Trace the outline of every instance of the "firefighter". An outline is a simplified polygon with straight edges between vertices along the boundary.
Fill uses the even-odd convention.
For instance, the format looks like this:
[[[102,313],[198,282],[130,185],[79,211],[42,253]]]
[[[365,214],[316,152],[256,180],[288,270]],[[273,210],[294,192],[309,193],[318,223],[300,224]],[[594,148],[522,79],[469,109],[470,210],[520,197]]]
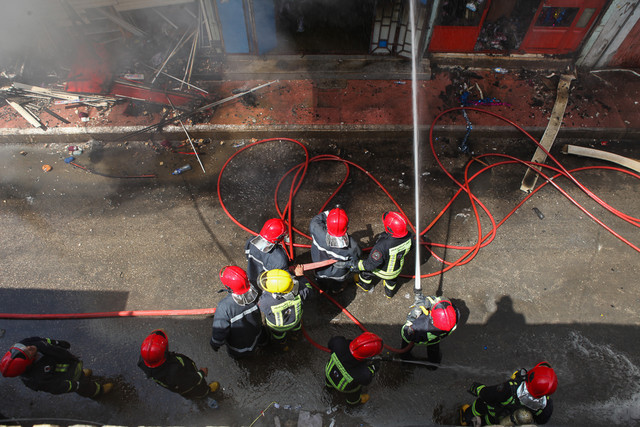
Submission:
[[[347,230],[349,221],[345,211],[339,207],[327,211],[321,212],[310,221],[310,234],[312,238],[311,255],[313,263],[328,260],[337,260],[337,262],[326,267],[315,270],[316,283],[325,290],[334,295],[340,293],[350,282],[352,276],[349,267],[359,259],[362,254],[361,250],[354,238],[348,235]]]
[[[252,287],[244,270],[237,266],[227,266],[220,271],[219,276],[229,295],[222,299],[217,306],[213,321],[212,336],[210,342],[211,347],[217,352],[222,345],[226,344],[228,354],[234,358],[240,358],[249,355],[258,347],[267,344],[268,336],[263,329],[261,314],[257,304],[258,292]]]
[[[258,302],[259,307],[265,318],[266,325],[273,341],[281,346],[284,351],[288,351],[286,344],[288,331],[300,331],[302,318],[302,301],[308,299],[313,293],[312,287],[303,275],[303,267],[299,264],[294,271],[296,276],[302,278],[294,280],[289,272],[281,269],[270,270],[261,274],[259,278],[259,285],[264,290]]]
[[[79,358],[68,351],[71,345],[66,341],[35,337],[23,339],[23,340],[13,345],[0,361],[0,371],[4,377],[14,377],[19,376],[23,383],[29,388],[36,391],[42,391],[57,395],[67,393],[74,392],[84,397],[97,398],[110,392],[114,385],[108,382],[103,384],[91,379],[92,369],[83,369],[83,363]]]
[[[508,381],[497,385],[489,386],[475,382],[471,385],[469,392],[478,398],[470,405],[464,405],[461,409],[461,425],[495,425],[507,422],[517,425],[527,423],[544,424],[548,422],[552,414],[553,407],[550,395],[556,391],[558,382],[554,369],[546,362],[540,362],[535,367],[528,371],[524,369],[515,372]]]
[[[348,340],[342,336],[334,336],[329,340],[328,347],[331,352],[331,357],[325,368],[325,383],[327,387],[332,388],[344,394],[348,404],[353,405],[368,402],[370,395],[361,392],[363,386],[370,384],[379,366],[379,361],[372,362],[371,358],[379,354],[383,347],[382,339],[373,333],[365,332],[353,340]]]
[[[450,300],[440,297],[426,297],[420,294],[415,296],[415,301],[410,310],[407,316],[406,321],[401,330],[402,343],[401,348],[405,348],[411,343],[422,346],[427,346],[427,360],[432,363],[439,364],[442,358],[439,344],[441,340],[453,332],[456,328],[459,317],[459,312]],[[402,358],[411,358],[410,349],[401,355]],[[434,365],[431,369],[438,369]]]
[[[288,270],[289,264],[289,259],[287,253],[281,243],[288,241],[288,236],[285,222],[277,217],[266,221],[258,235],[247,240],[245,247],[245,252],[247,259],[247,275],[251,284],[256,288],[258,278],[261,273],[274,269]]]
[[[164,330],[156,329],[147,336],[141,346],[138,366],[146,375],[160,385],[188,399],[202,399],[219,389],[219,382],[206,383],[205,377],[209,374],[206,367],[198,369],[195,363],[188,357],[182,354],[169,351],[168,346],[168,338]]]
[[[351,269],[359,272],[354,279],[357,285],[367,293],[375,286],[374,280],[382,279],[385,289],[386,298],[392,298],[397,290],[397,278],[401,272],[406,254],[411,250],[413,236],[407,229],[407,220],[398,212],[391,211],[383,214],[382,218],[385,231],[379,236],[367,259],[361,260],[351,265]]]

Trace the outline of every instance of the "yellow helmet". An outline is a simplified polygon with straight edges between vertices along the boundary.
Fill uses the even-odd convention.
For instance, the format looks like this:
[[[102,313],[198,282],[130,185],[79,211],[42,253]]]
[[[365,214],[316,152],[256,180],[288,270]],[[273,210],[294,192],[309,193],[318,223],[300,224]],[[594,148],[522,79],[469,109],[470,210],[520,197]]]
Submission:
[[[259,277],[258,282],[261,288],[268,292],[285,294],[291,292],[294,286],[294,284],[291,276],[287,271],[280,269],[274,269],[262,273]]]

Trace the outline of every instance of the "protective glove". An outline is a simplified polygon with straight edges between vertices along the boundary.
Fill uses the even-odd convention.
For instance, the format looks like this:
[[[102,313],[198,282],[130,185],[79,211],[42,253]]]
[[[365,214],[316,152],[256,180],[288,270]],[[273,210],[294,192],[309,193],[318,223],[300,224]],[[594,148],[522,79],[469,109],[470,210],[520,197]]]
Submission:
[[[519,377],[525,378],[527,373],[527,370],[523,368],[519,369],[521,370],[516,371],[511,375],[511,379],[516,379]]]
[[[422,314],[422,310],[418,307],[417,306],[412,308],[410,312],[408,313],[406,321],[412,323]]]
[[[359,267],[359,260],[355,259],[357,260],[350,260],[349,268],[350,272],[357,272],[361,271]]]
[[[468,390],[469,393],[477,397],[479,396],[479,392],[486,386],[484,384],[476,382],[473,382],[469,389]]]
[[[426,298],[424,295],[420,294],[416,294],[414,297],[414,301],[413,306],[417,306],[415,307],[422,306],[427,306],[426,299]]]

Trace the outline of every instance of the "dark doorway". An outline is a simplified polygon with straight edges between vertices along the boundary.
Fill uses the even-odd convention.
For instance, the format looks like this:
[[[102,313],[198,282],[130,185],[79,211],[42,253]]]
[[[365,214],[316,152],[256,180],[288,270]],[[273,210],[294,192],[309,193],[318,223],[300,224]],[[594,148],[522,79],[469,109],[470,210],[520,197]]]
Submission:
[[[285,54],[368,54],[375,9],[375,0],[274,0],[277,38],[277,47],[268,53]]]

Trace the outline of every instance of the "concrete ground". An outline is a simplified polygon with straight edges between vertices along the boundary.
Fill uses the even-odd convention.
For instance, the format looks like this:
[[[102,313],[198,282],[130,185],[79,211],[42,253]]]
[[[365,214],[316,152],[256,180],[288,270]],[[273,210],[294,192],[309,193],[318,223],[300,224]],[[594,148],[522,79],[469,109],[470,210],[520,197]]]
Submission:
[[[421,264],[422,274],[436,274],[419,282],[425,294],[441,293],[456,302],[462,314],[457,330],[442,343],[443,365],[437,372],[398,362],[385,362],[369,390],[372,399],[364,406],[348,409],[323,389],[323,368],[329,356],[300,337],[284,355],[270,348],[241,364],[209,348],[210,316],[57,320],[0,320],[0,347],[5,348],[25,337],[36,335],[68,340],[93,373],[115,381],[117,390],[99,402],[72,395],[54,396],[29,390],[15,378],[0,378],[0,413],[12,418],[53,418],[122,425],[310,425],[309,417],[322,418],[322,425],[412,426],[456,423],[455,409],[473,398],[465,392],[473,380],[491,384],[505,380],[514,370],[546,360],[556,369],[559,379],[551,425],[636,425],[640,417],[640,326],[637,252],[598,225],[548,184],[516,211],[470,262],[437,275],[443,266],[432,256]],[[156,174],[156,178],[110,178],[65,164],[67,143],[0,144],[0,194],[2,282],[0,289],[0,313],[58,313],[215,307],[223,295],[217,275],[221,267],[231,264],[245,265],[243,246],[250,234],[234,223],[221,208],[216,187],[221,167],[248,140],[213,140],[203,147],[205,174],[192,156],[175,154],[149,142],[88,144],[75,162],[97,173],[121,176]],[[245,226],[257,231],[265,220],[277,215],[273,200],[279,177],[304,160],[303,150],[289,141],[253,145],[232,160],[220,179],[221,194],[228,211]],[[384,185],[412,220],[414,216],[413,163],[410,138],[376,139],[372,135],[358,139],[300,138],[311,155],[334,154],[362,166]],[[219,410],[183,399],[147,380],[136,366],[141,341],[154,328],[166,329],[172,349],[186,354],[210,370],[210,379],[220,381]],[[370,295],[351,287],[336,300],[393,348],[400,345],[399,331],[413,298],[414,279],[405,279],[397,295],[388,301],[379,286]],[[364,173],[352,167],[345,187],[333,201],[343,205],[350,216],[350,231],[365,248],[382,229],[380,215],[395,206]],[[518,189],[525,169],[509,165],[488,170],[472,182],[472,191],[499,221],[526,196]],[[294,225],[302,231],[345,175],[342,163],[313,163],[294,203]],[[607,202],[627,214],[639,216],[638,180],[618,172],[601,169],[576,173],[576,177]],[[447,204],[457,189],[438,167],[425,143],[421,151],[420,194],[421,229],[427,226]],[[471,246],[478,240],[478,230],[468,198],[459,197],[429,231],[428,240],[436,244]],[[335,304],[320,296],[305,305],[304,323],[310,337],[323,346],[336,333],[353,338],[360,330]],[[638,228],[611,215],[562,178],[555,181],[588,210],[638,246]],[[524,138],[496,138],[471,140],[473,153],[505,153],[529,160],[534,149]],[[457,151],[458,140],[442,136],[436,150],[444,164],[459,180],[470,157]],[[611,140],[606,148],[630,157],[638,157],[637,144]],[[559,159],[569,168],[604,163],[564,156]],[[433,249],[451,263],[462,255],[460,249]],[[557,141],[553,153],[565,142],[587,145],[601,144],[599,140]],[[171,171],[188,162],[194,169],[176,177]],[[297,260],[309,260],[308,248],[296,249]],[[490,232],[489,219],[481,214],[482,234]],[[414,262],[410,259],[405,272],[411,276]],[[295,236],[295,243],[308,244],[306,238]],[[416,357],[427,356],[423,348],[415,350]],[[42,164],[54,166],[50,172],[42,172]],[[475,161],[471,167],[476,172],[482,165]],[[483,158],[488,165],[499,160]]]

